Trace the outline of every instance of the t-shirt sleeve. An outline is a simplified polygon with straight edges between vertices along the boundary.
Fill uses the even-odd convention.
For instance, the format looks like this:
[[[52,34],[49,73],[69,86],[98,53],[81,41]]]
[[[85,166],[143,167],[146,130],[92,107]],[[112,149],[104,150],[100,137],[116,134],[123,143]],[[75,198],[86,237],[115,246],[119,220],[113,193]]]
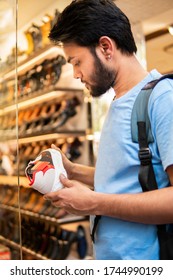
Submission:
[[[154,138],[157,144],[158,152],[164,169],[165,171],[168,166],[173,165],[173,80],[165,79],[157,84],[154,89],[151,95],[149,102],[149,115],[151,122],[151,127]]]

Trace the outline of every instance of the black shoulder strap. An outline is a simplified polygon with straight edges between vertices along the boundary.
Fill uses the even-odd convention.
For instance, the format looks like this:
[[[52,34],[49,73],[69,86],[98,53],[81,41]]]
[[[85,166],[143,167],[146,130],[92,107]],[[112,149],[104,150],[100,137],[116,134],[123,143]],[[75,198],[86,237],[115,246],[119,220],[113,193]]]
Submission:
[[[150,122],[148,114],[148,103],[151,92],[158,82],[166,78],[173,79],[173,74],[169,74],[163,76],[159,79],[153,81],[147,84],[140,92],[137,97],[132,111],[131,122],[132,142],[139,142],[139,157],[141,165],[140,165],[138,178],[143,191],[153,190],[158,188],[152,164],[152,156],[151,152],[149,148],[149,143],[153,142],[153,137],[152,135]]]

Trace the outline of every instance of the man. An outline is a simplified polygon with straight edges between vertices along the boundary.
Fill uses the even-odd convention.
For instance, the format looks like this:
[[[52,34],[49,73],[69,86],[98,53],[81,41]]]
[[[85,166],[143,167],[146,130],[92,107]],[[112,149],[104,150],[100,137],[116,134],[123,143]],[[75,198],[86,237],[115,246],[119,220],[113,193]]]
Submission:
[[[50,199],[54,205],[74,214],[91,216],[91,230],[95,215],[102,215],[95,230],[94,254],[96,259],[159,259],[159,248],[156,225],[173,222],[173,128],[173,84],[171,80],[166,79],[162,81],[154,88],[149,103],[149,115],[151,122],[153,136],[155,140],[150,146],[153,155],[152,159],[159,189],[151,192],[143,192],[138,180],[139,161],[138,154],[138,144],[131,141],[131,114],[134,102],[142,87],[152,80],[159,78],[161,75],[155,70],[148,73],[140,64],[135,55],[136,47],[128,18],[122,12],[111,0],[80,0],[71,2],[60,15],[56,24],[50,32],[50,39],[57,44],[62,44],[68,62],[72,64],[74,72],[74,77],[82,81],[94,97],[100,96],[110,89],[115,92],[115,97],[110,106],[108,114],[104,124],[100,141],[96,167],[88,167],[72,163],[62,153],[64,166],[67,171],[68,179],[60,175],[60,179],[64,186],[62,190],[45,195],[45,199]]]

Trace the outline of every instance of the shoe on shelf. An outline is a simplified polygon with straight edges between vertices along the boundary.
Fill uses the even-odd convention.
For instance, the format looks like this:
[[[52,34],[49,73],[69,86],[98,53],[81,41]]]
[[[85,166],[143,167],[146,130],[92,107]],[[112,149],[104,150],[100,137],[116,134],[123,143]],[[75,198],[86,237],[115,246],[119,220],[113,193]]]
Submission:
[[[80,259],[84,259],[87,253],[88,246],[87,243],[86,235],[84,227],[81,225],[79,225],[77,229],[77,251],[80,258]]]
[[[62,162],[62,157],[60,152],[56,150],[52,149],[47,149],[42,151],[34,161],[30,161],[28,165],[25,170],[26,177],[29,179],[29,185],[33,188],[40,192],[40,193],[45,194],[49,192],[53,192],[63,187],[59,179],[59,177],[61,173],[65,175],[67,178],[67,174]]]

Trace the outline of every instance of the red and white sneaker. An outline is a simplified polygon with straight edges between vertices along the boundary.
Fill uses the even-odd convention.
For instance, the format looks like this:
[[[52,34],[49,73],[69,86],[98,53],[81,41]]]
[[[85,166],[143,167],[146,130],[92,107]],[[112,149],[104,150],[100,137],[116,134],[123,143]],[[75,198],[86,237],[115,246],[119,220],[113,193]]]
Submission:
[[[59,176],[62,172],[67,178],[67,174],[62,162],[62,157],[60,152],[54,149],[49,149],[42,151],[34,161],[30,161],[28,165],[25,170],[26,177],[28,178],[30,182],[29,185],[38,191],[43,194],[45,194],[49,192],[53,192],[63,187],[59,179]]]

